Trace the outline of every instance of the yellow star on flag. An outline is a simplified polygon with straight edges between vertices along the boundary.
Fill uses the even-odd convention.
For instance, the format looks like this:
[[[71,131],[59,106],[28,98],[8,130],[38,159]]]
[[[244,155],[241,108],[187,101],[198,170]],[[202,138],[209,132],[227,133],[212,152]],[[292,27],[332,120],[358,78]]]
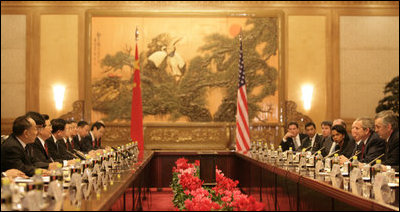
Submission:
[[[139,65],[139,61],[136,61],[135,59],[133,66],[134,64],[134,69],[137,70],[141,69],[140,68]]]

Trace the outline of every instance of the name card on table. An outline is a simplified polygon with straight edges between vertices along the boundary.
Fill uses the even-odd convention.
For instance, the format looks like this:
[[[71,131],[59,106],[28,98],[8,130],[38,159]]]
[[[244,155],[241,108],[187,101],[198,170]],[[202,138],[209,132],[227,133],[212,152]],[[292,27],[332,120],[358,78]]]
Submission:
[[[103,161],[101,169],[102,175],[102,181],[101,179],[103,187],[106,187],[110,180],[109,178],[111,175],[111,170],[112,166],[109,161]]]
[[[331,164],[331,158],[326,158],[325,161],[325,170],[326,172],[330,172],[332,167],[331,166],[332,162]]]
[[[29,210],[30,211],[40,211],[41,207],[40,206],[40,202],[42,202],[43,197],[38,195],[40,195],[39,191],[38,193],[35,189],[27,192],[27,193],[22,201],[22,207]]]
[[[388,177],[382,173],[378,173],[375,177],[375,182],[374,180],[373,188],[376,200],[379,201],[386,203],[392,203],[394,200],[395,196],[394,194],[390,194],[392,193],[391,189],[388,185],[389,181]]]
[[[334,164],[332,168],[332,170],[330,174],[331,179],[332,183],[333,186],[337,188],[340,188],[343,180],[343,177],[341,172],[340,167],[338,164]]]
[[[301,153],[297,152],[296,153],[294,156],[293,162],[298,163],[299,163],[300,159],[300,154]]]
[[[353,193],[357,195],[362,195],[362,185],[363,183],[361,171],[359,168],[355,168],[351,171],[350,178],[350,185]]]
[[[51,210],[58,211],[62,209],[63,201],[63,190],[62,181],[61,183],[57,180],[50,182],[48,190],[48,196],[53,197],[55,201],[54,207]]]
[[[83,195],[85,199],[88,199],[91,193],[93,187],[93,183],[91,171],[89,169],[85,169],[85,170],[82,177],[82,185],[81,187]]]
[[[95,164],[95,165],[92,171],[92,175],[93,187],[95,192],[98,193],[100,189],[100,185],[102,184],[102,177],[103,173],[100,171],[100,167],[99,164]]]
[[[71,180],[69,188],[69,193],[71,204],[77,207],[80,207],[82,198],[82,187],[81,189],[82,183],[82,178],[80,174],[78,173],[73,173],[71,177]]]
[[[318,176],[322,170],[323,172],[324,170],[324,165],[322,161],[320,160],[318,160],[315,166],[315,171]]]

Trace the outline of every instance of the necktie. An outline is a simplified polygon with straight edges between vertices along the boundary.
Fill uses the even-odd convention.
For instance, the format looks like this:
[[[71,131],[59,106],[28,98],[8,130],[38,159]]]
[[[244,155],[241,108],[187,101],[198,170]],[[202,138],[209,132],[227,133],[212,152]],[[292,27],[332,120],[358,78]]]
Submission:
[[[44,146],[45,147],[45,151],[48,157],[49,154],[48,153],[48,147],[46,142]]]
[[[362,159],[364,158],[364,154],[365,144],[362,140],[361,156],[361,160]]]
[[[95,148],[95,140],[92,141],[93,148]]]
[[[28,158],[30,158],[31,154],[30,153],[29,145],[28,144],[25,148],[25,152]]]
[[[73,150],[74,148],[74,142],[72,138],[71,142],[71,146]]]
[[[295,146],[294,151],[297,151],[298,147],[299,147],[297,143],[296,137],[293,137],[292,139],[294,144],[294,148]]]

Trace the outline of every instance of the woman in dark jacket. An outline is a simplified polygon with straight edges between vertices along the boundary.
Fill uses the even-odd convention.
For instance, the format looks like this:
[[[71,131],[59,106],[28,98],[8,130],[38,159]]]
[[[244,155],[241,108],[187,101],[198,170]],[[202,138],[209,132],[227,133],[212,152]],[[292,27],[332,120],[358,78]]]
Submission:
[[[343,126],[339,125],[335,125],[334,127],[333,125],[331,132],[333,141],[337,143],[335,150],[339,150],[338,154],[341,155],[345,156],[346,158],[350,158],[352,155],[353,151],[355,147],[355,142],[349,138],[349,136],[346,130]]]

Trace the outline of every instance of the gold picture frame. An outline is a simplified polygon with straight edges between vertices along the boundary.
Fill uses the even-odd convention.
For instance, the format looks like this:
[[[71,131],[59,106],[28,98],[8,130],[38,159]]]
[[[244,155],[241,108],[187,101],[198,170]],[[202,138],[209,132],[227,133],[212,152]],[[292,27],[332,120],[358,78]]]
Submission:
[[[238,77],[238,69],[239,55],[229,52],[238,51],[239,47],[237,37],[238,31],[242,30],[246,79],[248,83],[248,97],[257,96],[257,92],[271,92],[262,86],[269,83],[273,85],[273,92],[267,97],[258,96],[261,101],[254,103],[266,114],[260,113],[255,115],[250,112],[252,131],[259,131],[267,127],[274,138],[278,135],[279,129],[282,125],[283,92],[283,38],[283,12],[274,10],[268,11],[249,10],[245,11],[198,11],[194,12],[184,11],[109,11],[89,10],[86,14],[86,53],[85,64],[87,72],[85,77],[86,89],[85,97],[86,119],[93,121],[104,119],[113,126],[119,128],[129,128],[126,113],[125,118],[108,120],[103,109],[107,107],[114,112],[120,110],[130,112],[130,104],[126,103],[115,105],[118,99],[127,99],[125,90],[125,97],[111,98],[122,90],[120,85],[115,86],[115,82],[119,80],[128,82],[132,74],[132,67],[125,62],[133,60],[135,44],[139,48],[145,139],[145,145],[152,143],[151,149],[157,149],[157,145],[146,139],[146,126],[163,128],[177,125],[181,128],[181,123],[195,127],[199,124],[206,127],[209,123],[215,129],[215,122],[221,122],[221,126],[225,127],[234,121],[234,113],[220,115],[220,119],[216,120],[216,114],[221,111],[227,111],[231,108],[221,109],[221,102],[225,101],[223,93],[237,93],[237,78],[233,74],[225,76],[225,80],[215,81],[205,77],[198,80],[192,75],[192,84],[186,82],[185,89],[197,86],[196,83],[206,82],[212,84],[209,88],[203,90],[203,99],[198,99],[194,94],[188,95],[181,93],[177,95],[169,94],[183,89],[181,85],[189,74],[197,69],[192,66],[202,67],[208,75],[222,76],[225,69],[235,67],[235,73]],[[154,80],[153,84],[159,83],[168,88],[163,90],[158,87],[160,92],[169,91],[160,95],[151,92],[151,97],[171,95],[173,97],[182,96],[188,99],[179,101],[171,97],[169,104],[156,107],[167,100],[153,102],[156,108],[149,108],[147,101],[148,94],[146,84],[150,80]],[[250,32],[269,33],[261,30],[257,31],[257,26],[270,27],[276,33],[268,38],[270,43],[274,43],[274,52],[268,52],[267,40],[257,43],[256,37],[260,35]],[[172,111],[187,101],[194,105],[201,103],[211,107],[193,112],[187,117],[181,112]],[[250,78],[262,78],[261,74],[268,73],[263,69],[276,70],[265,83],[259,82],[258,86],[251,87]],[[224,41],[228,49],[225,53],[225,58],[212,52],[213,48],[207,44],[218,44]],[[228,147],[232,139],[232,135],[224,128],[221,147]],[[248,53],[247,46],[253,45],[252,54],[258,56],[253,64],[245,60]],[[113,135],[111,140],[127,140],[129,136],[129,130],[124,129],[121,137]],[[203,66],[201,62],[196,65],[196,59],[204,61],[209,58],[215,61]],[[180,55],[182,60],[169,61],[172,50],[175,55]],[[220,91],[226,86],[227,82],[232,83],[234,77],[234,81],[229,91]],[[134,35],[137,27],[140,35],[139,42],[135,42]],[[261,60],[265,60],[265,65],[259,66],[259,70],[253,67]],[[237,57],[230,64],[224,64],[228,57]],[[192,144],[200,139],[195,136],[187,142]],[[96,102],[108,98],[114,105],[105,102]],[[115,87],[111,89],[104,87],[108,83]],[[202,116],[193,115],[205,111],[206,115]],[[168,106],[171,111],[156,112],[161,111]],[[125,83],[126,90],[129,90],[129,83]],[[123,66],[116,63],[125,60]],[[252,110],[250,99],[248,110]],[[181,139],[177,137],[177,141],[182,145]],[[216,101],[220,105],[211,105]],[[169,145],[164,143],[162,149]],[[93,109],[101,108],[100,112]],[[156,80],[158,76],[163,79]]]

